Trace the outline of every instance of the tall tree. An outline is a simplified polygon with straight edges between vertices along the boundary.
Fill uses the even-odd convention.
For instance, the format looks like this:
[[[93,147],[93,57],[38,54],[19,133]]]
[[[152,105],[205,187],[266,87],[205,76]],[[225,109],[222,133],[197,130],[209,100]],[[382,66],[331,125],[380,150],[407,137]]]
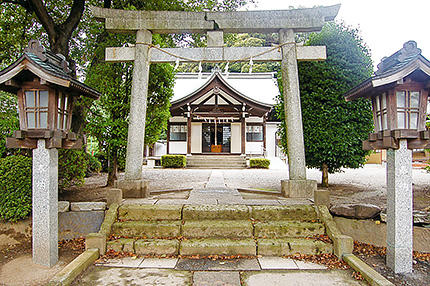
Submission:
[[[338,172],[343,168],[358,168],[364,164],[367,152],[362,150],[362,140],[366,139],[368,134],[373,128],[371,107],[369,102],[365,100],[360,100],[352,102],[346,102],[343,96],[348,90],[367,78],[372,74],[372,63],[369,50],[359,34],[358,30],[344,25],[332,22],[325,25],[320,33],[312,33],[305,45],[325,45],[327,49],[327,60],[320,62],[305,62],[299,63],[299,75],[305,146],[306,165],[310,168],[317,168],[322,171],[322,186],[328,186],[328,173]],[[278,109],[279,115],[283,123],[281,130],[282,144],[285,151],[287,146],[283,96],[280,96]],[[282,93],[282,83],[279,79],[279,85]]]

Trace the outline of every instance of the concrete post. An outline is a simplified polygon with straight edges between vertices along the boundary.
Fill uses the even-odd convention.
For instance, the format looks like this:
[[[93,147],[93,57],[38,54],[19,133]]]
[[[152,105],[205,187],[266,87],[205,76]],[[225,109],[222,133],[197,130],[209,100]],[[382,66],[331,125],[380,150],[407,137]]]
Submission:
[[[281,29],[279,33],[280,37],[280,44],[289,43],[282,47],[282,58],[281,65],[283,88],[285,117],[287,129],[288,152],[289,170],[289,180],[306,180],[305,156],[302,119],[299,85],[296,48],[294,31],[291,29]]]
[[[39,139],[37,143],[37,149],[33,149],[32,200],[32,241],[33,263],[51,267],[57,263],[58,259],[58,149],[46,149],[44,139]]]
[[[399,143],[399,149],[395,150],[391,149],[387,150],[387,249],[386,260],[387,266],[391,268],[395,273],[408,273],[412,272],[413,252],[413,217],[412,210],[413,204],[412,181],[412,151],[407,148],[407,139],[401,139]]]
[[[150,51],[149,46],[143,43],[152,43],[152,33],[147,30],[139,30],[136,34],[135,56],[133,74],[130,108],[128,137],[125,172],[125,180],[141,180],[142,176],[143,153],[144,147],[145,123],[146,117],[147,103],[148,85],[150,61]]]

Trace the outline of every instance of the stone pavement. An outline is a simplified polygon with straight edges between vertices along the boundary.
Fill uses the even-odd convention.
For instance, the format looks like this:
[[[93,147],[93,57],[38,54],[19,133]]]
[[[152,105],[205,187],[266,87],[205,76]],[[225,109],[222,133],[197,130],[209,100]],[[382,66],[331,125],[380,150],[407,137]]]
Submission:
[[[216,260],[206,259],[150,258],[143,258],[125,257],[127,258],[109,260],[105,263],[100,263],[86,273],[79,281],[75,281],[74,285],[87,285],[91,286],[108,285],[188,285],[201,286],[205,285],[254,286],[262,285],[266,286],[271,285],[366,285],[365,283],[354,280],[351,276],[352,271],[336,270],[330,270],[321,265],[279,257],[265,257],[249,259]]]
[[[189,191],[167,193],[158,195],[154,195],[144,199],[126,199],[123,204],[153,204],[186,205],[190,204],[219,205],[231,204],[238,205],[281,205],[304,204],[308,204],[313,203],[308,199],[294,199],[282,197],[279,192],[279,196],[269,195],[242,194],[237,189],[226,186],[224,178],[225,172],[218,170],[212,170],[207,183],[205,183],[204,188],[196,188]]]

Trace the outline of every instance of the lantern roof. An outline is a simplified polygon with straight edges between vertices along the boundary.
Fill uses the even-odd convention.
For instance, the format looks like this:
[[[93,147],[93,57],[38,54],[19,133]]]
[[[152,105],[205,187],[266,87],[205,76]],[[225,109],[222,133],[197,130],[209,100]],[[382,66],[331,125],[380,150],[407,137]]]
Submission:
[[[368,97],[377,92],[385,87],[403,80],[407,76],[413,75],[414,80],[422,82],[430,79],[430,61],[421,55],[421,49],[417,48],[417,43],[414,41],[409,41],[403,44],[403,48],[388,57],[384,57],[378,65],[378,69],[373,76],[367,79],[346,93],[344,98],[348,101],[354,100],[359,98]]]
[[[19,59],[0,72],[0,90],[15,93],[20,89],[19,82],[31,78],[31,73],[44,81],[67,89],[73,94],[81,95],[97,99],[101,96],[100,92],[88,86],[76,79],[67,61],[63,55],[59,54],[55,54],[47,50],[36,40],[31,40],[29,43],[27,48],[25,48],[24,53]]]

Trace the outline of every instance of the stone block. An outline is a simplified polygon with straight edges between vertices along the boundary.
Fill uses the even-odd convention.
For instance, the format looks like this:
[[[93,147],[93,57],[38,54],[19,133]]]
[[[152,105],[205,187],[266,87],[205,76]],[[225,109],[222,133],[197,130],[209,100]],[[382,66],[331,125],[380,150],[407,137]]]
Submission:
[[[293,221],[313,221],[318,219],[317,214],[313,206],[309,205],[279,205],[277,206],[252,206],[251,217],[254,219],[262,221],[272,221],[276,220]]]
[[[58,213],[58,236],[59,240],[67,239],[71,239],[75,238],[84,237],[88,234],[98,232],[103,221],[105,215],[104,211],[78,211],[80,212],[72,211],[67,211],[69,212]]]
[[[313,255],[325,253],[333,253],[333,245],[320,241],[307,239],[302,239],[290,238],[288,239],[257,239],[258,249],[258,255],[273,256],[280,256],[296,254],[296,253]]]
[[[330,192],[327,190],[315,190],[314,195],[314,203],[316,206],[323,205],[330,207]]]
[[[262,238],[276,238],[299,237],[308,237],[312,236],[321,235],[325,233],[325,227],[320,223],[298,222],[273,221],[275,222],[256,223],[254,233],[255,237]]]
[[[106,237],[104,234],[96,233],[91,233],[86,236],[85,244],[86,250],[91,249],[98,249],[100,254],[100,255],[104,255],[106,251],[106,245],[107,245],[106,241]]]
[[[158,238],[167,238],[178,237],[180,234],[181,221],[149,221],[147,222],[127,221],[125,222],[118,222],[113,224],[112,229],[112,233],[118,235],[129,237],[135,237]]]
[[[200,238],[215,237],[236,238],[253,237],[253,227],[250,221],[240,221],[208,220],[204,220],[202,221],[186,221],[182,228],[182,236],[189,238]]]
[[[121,204],[123,199],[122,189],[113,188],[112,189],[108,189],[106,195],[107,206],[109,206],[114,203],[117,204]]]
[[[224,42],[223,31],[207,31],[207,46],[210,47],[222,47],[224,46]]]
[[[123,194],[123,198],[145,198],[149,196],[150,195],[149,190],[149,183],[148,181],[138,180],[123,180],[119,181],[119,180],[114,182],[114,187],[122,190]]]
[[[179,250],[179,241],[170,239],[171,240],[153,239],[146,239],[144,240],[137,240],[135,243],[135,253],[139,255],[177,255]]]
[[[248,207],[244,205],[186,205],[183,209],[183,220],[213,220],[215,219],[220,220],[245,220],[250,218],[250,215]]]
[[[376,216],[381,212],[381,208],[375,205],[369,204],[359,203],[357,204],[343,204],[335,205],[330,208],[330,212],[338,216],[349,217],[347,218],[367,219],[372,218]]]
[[[120,220],[139,221],[162,220],[181,220],[182,205],[124,205],[119,208],[118,213],[118,217]]]
[[[107,212],[106,213],[105,218],[100,228],[100,230],[99,232],[104,234],[108,237],[111,233],[111,229],[114,222],[116,222],[119,205],[114,203],[115,204],[111,204]]]
[[[56,286],[71,285],[75,278],[83,272],[99,258],[99,249],[88,249],[81,254],[68,264],[61,270],[49,281],[48,286]]]
[[[58,201],[58,212],[60,213],[69,211],[70,207],[70,202],[66,201]]]
[[[349,265],[355,270],[361,273],[364,278],[370,285],[387,286],[394,286],[394,284],[389,281],[374,269],[361,260],[359,258],[352,254],[346,254],[343,259]]]
[[[106,208],[106,203],[104,202],[72,202],[70,205],[71,212],[72,211],[77,211],[75,212],[82,211],[104,211]]]
[[[281,180],[281,193],[282,193],[284,197],[295,198],[312,198],[314,197],[314,193],[317,189],[317,182],[314,180]]]
[[[252,256],[256,255],[256,245],[254,239],[242,239],[238,240],[228,239],[223,239],[207,238],[205,239],[198,239],[182,240],[180,247],[180,255],[224,255],[228,256],[235,255],[247,255]]]
[[[109,250],[117,252],[122,252],[123,248],[123,244],[118,240],[114,240],[112,241],[108,241],[106,244],[107,250]]]
[[[335,235],[333,241],[333,250],[335,255],[340,259],[346,254],[352,254],[353,252],[353,241],[352,237],[345,235]]]

